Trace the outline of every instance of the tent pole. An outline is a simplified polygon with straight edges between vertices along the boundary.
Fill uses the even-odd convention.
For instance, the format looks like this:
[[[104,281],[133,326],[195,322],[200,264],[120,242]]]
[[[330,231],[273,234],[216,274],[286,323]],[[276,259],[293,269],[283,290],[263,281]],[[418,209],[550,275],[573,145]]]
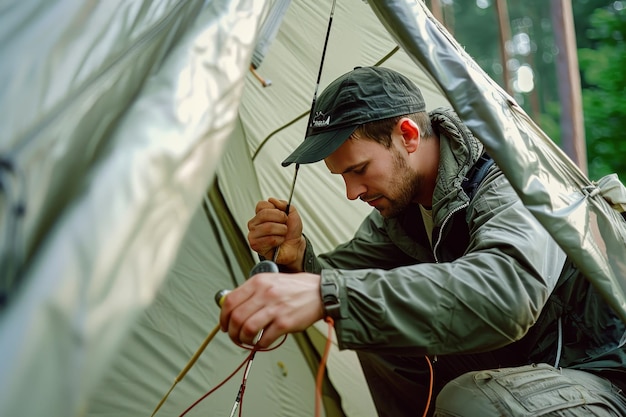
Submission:
[[[559,96],[562,110],[561,119],[561,134],[563,150],[586,175],[587,173],[587,160],[583,116],[582,99],[575,33],[571,0],[551,0],[551,10],[555,41],[558,51],[556,64]]]
[[[496,0],[495,5],[496,14],[497,15],[500,41],[499,44],[502,68],[502,86],[506,92],[512,95],[510,81],[510,76],[508,66],[508,53],[506,47],[507,42],[511,39],[511,31],[507,5],[506,0]]]
[[[441,5],[439,0],[430,0],[430,10],[436,20],[445,25],[442,9]]]

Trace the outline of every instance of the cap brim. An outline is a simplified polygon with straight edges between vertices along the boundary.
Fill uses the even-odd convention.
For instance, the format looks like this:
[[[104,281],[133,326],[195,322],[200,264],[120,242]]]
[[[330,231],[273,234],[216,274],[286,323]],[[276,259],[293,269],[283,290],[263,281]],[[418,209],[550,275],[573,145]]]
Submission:
[[[282,166],[286,167],[293,163],[301,164],[305,164],[317,162],[327,157],[342,145],[349,136],[355,131],[357,126],[350,126],[350,127],[329,131],[309,136],[282,162]]]

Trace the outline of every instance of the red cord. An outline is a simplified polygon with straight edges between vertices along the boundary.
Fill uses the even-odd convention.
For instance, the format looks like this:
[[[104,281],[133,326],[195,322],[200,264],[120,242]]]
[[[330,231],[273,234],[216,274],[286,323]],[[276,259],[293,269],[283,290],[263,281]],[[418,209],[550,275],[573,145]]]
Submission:
[[[232,373],[216,386],[210,390],[202,396],[187,408],[179,417],[182,417],[203,400],[222,386],[234,376],[248,361],[254,352],[251,352],[244,360]]]
[[[228,381],[248,362],[249,362],[256,352],[266,352],[274,350],[281,346],[285,341],[287,336],[286,334],[279,343],[272,347],[265,349],[256,349],[253,347],[249,347],[244,345],[238,344],[241,348],[252,351],[250,353],[238,367],[228,376],[221,382],[216,386],[207,392],[187,408],[179,417],[183,417],[187,413],[203,400],[225,384]],[[241,416],[241,409],[243,398],[243,394],[245,391],[245,384],[242,390],[239,407],[240,407],[239,412]]]
[[[245,392],[245,391],[247,384],[247,379],[245,373],[242,377],[240,398],[239,399],[239,404],[238,417],[242,417],[243,403],[243,399]],[[253,357],[257,350],[253,350],[249,357],[248,361],[252,361]]]
[[[320,361],[316,378],[315,395],[315,417],[320,417],[322,394],[322,387],[324,374],[332,343],[332,335],[334,327],[334,322],[332,318],[326,316],[325,320],[328,324],[328,330],[327,339],[323,355]],[[210,390],[188,407],[179,417],[182,417],[203,400],[222,386],[228,381],[249,361],[250,361],[256,352],[264,352],[274,350],[283,344],[286,338],[286,334],[282,341],[275,346],[267,349],[261,349],[257,350],[249,347],[240,345],[243,349],[251,350],[250,354],[243,361],[231,374],[216,386]],[[428,365],[430,373],[430,378],[428,395],[423,417],[427,416],[429,410],[433,392],[434,373],[430,359],[425,355],[425,359]],[[239,417],[242,415],[243,398],[245,391],[245,380],[243,380],[241,396],[239,406]]]

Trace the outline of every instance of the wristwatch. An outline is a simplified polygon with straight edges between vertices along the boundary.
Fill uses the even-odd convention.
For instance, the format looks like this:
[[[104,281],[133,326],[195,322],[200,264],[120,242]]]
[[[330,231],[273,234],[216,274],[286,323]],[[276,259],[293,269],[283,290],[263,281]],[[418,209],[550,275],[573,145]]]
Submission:
[[[341,319],[340,304],[339,293],[339,289],[337,284],[333,282],[324,282],[320,285],[321,295],[322,301],[325,315],[334,319]]]

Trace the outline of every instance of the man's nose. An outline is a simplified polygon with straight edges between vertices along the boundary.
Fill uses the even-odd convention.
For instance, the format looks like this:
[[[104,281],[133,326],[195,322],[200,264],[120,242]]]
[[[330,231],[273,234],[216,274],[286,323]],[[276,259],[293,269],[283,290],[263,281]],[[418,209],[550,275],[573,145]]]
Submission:
[[[366,192],[366,187],[362,183],[344,178],[345,183],[346,187],[346,195],[349,200],[355,200]]]

